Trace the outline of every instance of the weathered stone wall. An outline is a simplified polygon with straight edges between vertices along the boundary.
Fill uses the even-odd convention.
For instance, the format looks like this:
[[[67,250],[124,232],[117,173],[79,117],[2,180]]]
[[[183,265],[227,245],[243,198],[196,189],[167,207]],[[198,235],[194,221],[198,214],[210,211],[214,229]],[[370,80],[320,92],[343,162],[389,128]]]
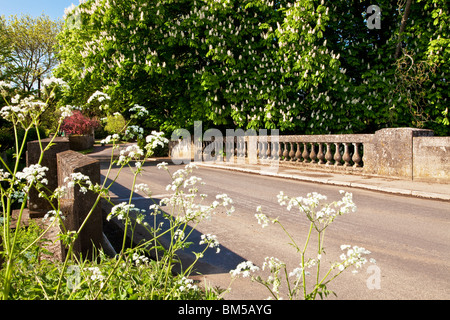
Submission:
[[[46,177],[48,181],[47,188],[52,192],[58,187],[56,155],[60,152],[66,151],[70,149],[69,140],[66,138],[58,137],[53,140],[52,145],[47,151],[45,151],[42,159],[41,164],[49,169],[46,173]],[[52,208],[49,202],[45,198],[39,197],[39,192],[34,188],[31,189],[28,195],[28,206],[31,218],[40,217],[46,214]],[[26,165],[29,166],[33,164],[37,164],[41,155],[41,147],[38,141],[32,141],[27,143],[26,161]],[[51,140],[52,139],[49,138],[41,140],[42,148],[43,150],[47,147]]]
[[[450,183],[450,137],[413,137],[413,174],[414,180],[417,180],[433,182]]]
[[[388,128],[379,130],[375,133],[370,143],[365,144],[364,153],[364,172],[384,176],[406,179],[413,179],[413,137],[428,137],[433,136],[433,131],[409,128]]]
[[[264,159],[276,160],[280,166],[285,166],[307,170],[313,170],[373,176],[383,176],[397,179],[418,180],[426,180],[432,182],[450,183],[449,155],[450,151],[450,137],[434,137],[433,131],[424,129],[406,128],[386,128],[371,134],[315,135],[299,135],[279,136],[245,137],[246,145],[241,142],[226,139],[215,142],[200,142],[200,148],[195,148],[194,144],[186,141],[170,141],[170,155],[174,161],[186,163],[191,160],[202,161],[208,160],[205,156],[210,149],[210,144],[216,144],[216,151],[227,150],[227,142],[234,143],[235,156],[242,161],[237,163],[264,164]],[[250,161],[251,157],[248,151],[249,142],[256,139],[258,162]],[[219,163],[228,161],[219,157],[213,161]]]
[[[48,181],[47,186],[51,193],[59,186],[67,185],[63,180],[72,173],[79,172],[90,177],[91,182],[100,184],[100,165],[98,161],[70,149],[71,145],[68,138],[57,137],[53,140],[53,144],[49,149],[45,151],[42,158],[41,165],[47,167],[46,177]],[[67,193],[61,201],[61,210],[66,219],[64,224],[67,230],[74,231],[78,231],[87,216],[94,205],[97,195],[91,191],[84,193],[80,192],[80,188],[76,186],[73,188],[67,188]],[[93,246],[100,248],[103,238],[103,225],[101,208],[99,204],[94,209],[75,242],[74,249],[75,254],[89,258],[93,252]],[[39,193],[36,189],[32,188],[28,195],[28,210],[30,218],[35,218],[42,217],[49,211],[53,209],[50,203],[45,198],[39,197]],[[32,141],[27,144],[27,166],[38,163],[41,156],[41,147],[38,141]],[[41,140],[42,150],[50,143],[51,138]],[[67,250],[62,246],[62,257],[64,258]],[[53,206],[57,207],[56,200]]]
[[[69,138],[70,146],[70,150],[79,151],[86,150],[92,148],[94,144],[94,139],[93,135],[70,135]]]
[[[103,235],[102,215],[100,203],[94,208],[93,207],[97,198],[97,194],[88,190],[86,193],[80,192],[80,187],[76,185],[74,188],[67,188],[68,191],[61,201],[61,210],[66,219],[64,223],[66,230],[77,231],[83,223],[89,214],[88,222],[84,225],[74,245],[74,253],[90,258],[93,252],[93,246],[100,248]],[[63,186],[69,183],[63,181],[73,173],[78,172],[88,176],[93,184],[100,184],[100,163],[96,160],[74,151],[70,150],[57,154],[58,181],[58,185]],[[62,246],[62,255],[64,260],[67,249]],[[89,210],[93,210],[91,214]]]

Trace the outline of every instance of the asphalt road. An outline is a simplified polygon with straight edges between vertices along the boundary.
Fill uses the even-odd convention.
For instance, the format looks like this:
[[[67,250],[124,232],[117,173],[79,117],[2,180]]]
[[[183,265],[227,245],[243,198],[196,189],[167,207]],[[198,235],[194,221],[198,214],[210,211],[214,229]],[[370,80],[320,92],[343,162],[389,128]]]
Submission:
[[[322,264],[326,272],[331,261],[339,261],[340,245],[345,244],[357,245],[371,251],[370,257],[376,260],[377,269],[368,269],[368,264],[362,267],[356,275],[347,270],[329,285],[329,289],[335,291],[338,299],[450,299],[450,203],[446,202],[408,197],[356,189],[346,188],[345,191],[353,192],[353,199],[358,208],[357,212],[338,217],[325,233],[325,258]],[[213,200],[216,194],[226,193],[233,199],[236,212],[230,216],[219,214],[201,224],[193,235],[193,242],[198,243],[201,234],[211,233],[217,236],[221,246],[221,252],[217,255],[214,250],[209,250],[203,261],[212,267],[208,270],[202,270],[209,284],[227,288],[231,278],[228,272],[241,262],[249,260],[261,267],[266,257],[276,257],[287,264],[289,271],[299,266],[299,256],[289,243],[289,239],[277,225],[262,229],[254,216],[257,206],[261,206],[264,213],[273,218],[277,217],[302,247],[310,224],[304,216],[279,206],[276,195],[281,191],[290,196],[303,196],[314,191],[327,196],[330,201],[340,200],[339,187],[202,167],[195,171],[194,175],[202,178],[206,185],[200,188],[200,192],[208,194],[208,199]],[[154,163],[148,163],[142,175],[138,176],[137,183],[148,183],[155,199],[160,199],[168,194],[164,187],[171,181],[167,172],[157,169]],[[247,278],[233,282],[230,293],[226,294],[225,299],[266,299],[270,293],[261,284],[253,283]],[[119,200],[129,198],[131,171],[127,169],[121,173],[117,182],[110,190]],[[153,202],[148,198],[136,196],[134,204],[145,209]],[[310,245],[312,258],[316,255],[316,242],[312,241]],[[172,172],[183,166],[170,165]]]

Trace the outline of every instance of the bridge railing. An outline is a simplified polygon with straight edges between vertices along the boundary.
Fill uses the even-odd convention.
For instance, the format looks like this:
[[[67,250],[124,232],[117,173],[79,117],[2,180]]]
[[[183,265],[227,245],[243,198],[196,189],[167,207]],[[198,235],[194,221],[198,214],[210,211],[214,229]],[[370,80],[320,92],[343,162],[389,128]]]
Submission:
[[[278,166],[290,167],[302,169],[363,174],[367,175],[388,176],[392,178],[443,182],[450,183],[450,137],[433,137],[433,132],[428,130],[409,128],[386,128],[371,134],[306,135],[261,135],[225,136],[217,135],[206,141],[200,141],[190,143],[173,141],[171,145],[171,153],[184,153],[185,159],[223,164],[255,164],[266,165],[276,161]],[[426,158],[433,159],[433,163],[428,162]]]
[[[308,164],[318,166],[326,166],[362,168],[364,165],[363,157],[364,151],[364,144],[370,141],[372,135],[363,135],[353,134],[351,135],[293,135],[273,137],[272,136],[262,137],[248,137],[250,144],[252,139],[257,139],[257,155],[260,160],[270,159],[275,160],[279,160],[280,164],[303,165]]]
[[[192,144],[194,154],[193,159],[202,159],[202,161],[218,163],[259,164],[265,165],[276,160],[280,166],[301,167],[306,167],[328,170],[362,171],[364,166],[364,145],[370,142],[373,135],[367,134],[348,134],[346,135],[300,135],[266,136],[215,137],[214,141],[203,141]]]

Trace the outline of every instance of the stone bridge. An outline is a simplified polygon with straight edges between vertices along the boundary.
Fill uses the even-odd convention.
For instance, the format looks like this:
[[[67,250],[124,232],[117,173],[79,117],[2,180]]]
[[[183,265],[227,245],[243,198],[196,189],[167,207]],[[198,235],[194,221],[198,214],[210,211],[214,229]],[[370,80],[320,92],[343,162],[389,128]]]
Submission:
[[[210,161],[214,163],[225,163],[230,162],[258,164],[264,166],[272,165],[302,169],[372,176],[377,176],[437,183],[450,183],[450,137],[435,137],[432,131],[409,128],[386,128],[371,134],[311,135],[260,136],[252,135],[231,136],[223,137],[217,134],[207,141],[196,142],[176,140],[171,142],[169,150],[173,162],[186,161]],[[59,186],[64,185],[64,178],[75,172],[79,172],[89,176],[94,184],[100,182],[100,168],[99,161],[72,150],[68,139],[56,138],[49,150],[45,152],[41,164],[49,168],[47,175],[48,181],[48,189],[52,192]],[[61,209],[66,217],[65,226],[68,230],[78,230],[95,201],[96,197],[90,190],[85,194],[76,191],[77,187],[61,200]],[[105,247],[109,245],[104,236],[102,226],[102,212],[99,205],[76,242],[75,252],[84,256],[92,253],[92,245]],[[28,196],[28,209],[30,218],[41,217],[53,208],[46,200],[40,197],[36,190],[31,189]],[[38,141],[32,141],[27,144],[27,166],[38,162],[41,155],[41,147]],[[45,138],[42,142],[43,149],[51,140]],[[62,245],[62,257],[66,250]]]
[[[394,178],[437,183],[450,183],[450,137],[438,137],[430,130],[407,128],[386,128],[371,134],[311,135],[268,135],[262,136],[248,135],[222,136],[217,134],[206,141],[188,142],[184,140],[172,139],[169,150],[170,155],[175,162],[186,161],[207,161],[215,163],[231,162],[270,165],[285,166],[294,168],[353,174]]]

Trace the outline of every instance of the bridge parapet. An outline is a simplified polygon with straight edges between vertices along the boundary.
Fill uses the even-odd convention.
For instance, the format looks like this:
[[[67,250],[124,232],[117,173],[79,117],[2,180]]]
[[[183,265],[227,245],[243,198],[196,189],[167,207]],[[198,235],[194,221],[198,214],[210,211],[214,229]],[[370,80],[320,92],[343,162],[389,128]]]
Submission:
[[[217,133],[214,137],[208,136],[208,141],[203,140],[191,143],[172,141],[170,148],[172,159],[180,159],[211,162],[224,164],[229,163],[266,165],[276,163],[280,166],[284,166],[306,170],[313,170],[388,177],[395,179],[417,180],[435,182],[450,183],[450,137],[434,137],[433,131],[429,130],[410,128],[385,128],[377,131],[373,134],[304,135],[258,135],[254,134],[223,136]],[[427,158],[433,159],[431,164]]]

